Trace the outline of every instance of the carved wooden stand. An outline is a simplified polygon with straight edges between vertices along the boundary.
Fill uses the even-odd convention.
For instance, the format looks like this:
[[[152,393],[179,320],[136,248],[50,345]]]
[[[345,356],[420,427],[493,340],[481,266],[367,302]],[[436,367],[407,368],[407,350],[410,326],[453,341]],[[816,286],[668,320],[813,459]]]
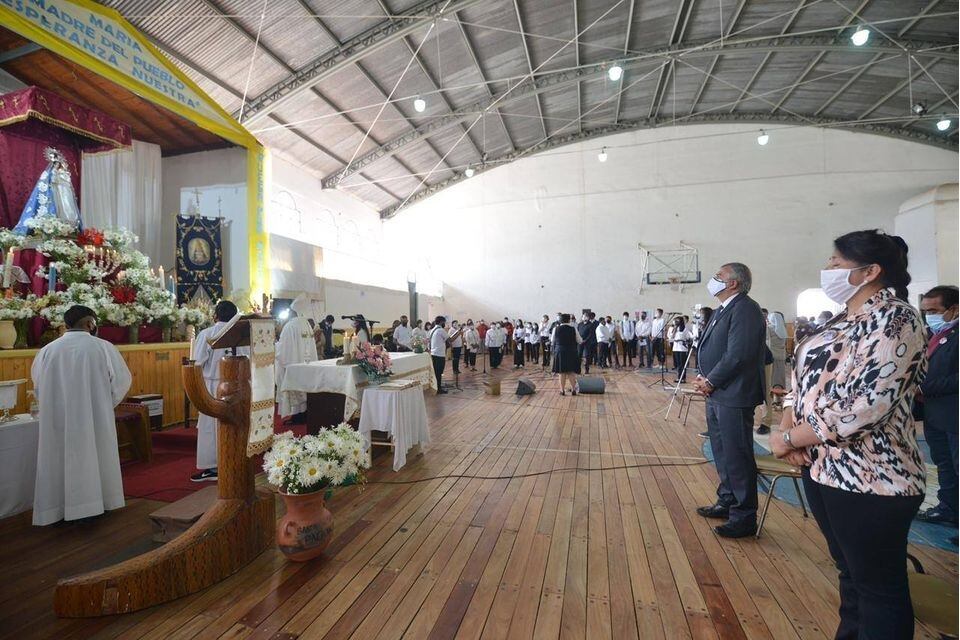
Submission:
[[[274,496],[266,490],[254,491],[254,461],[246,456],[250,416],[251,392],[249,359],[243,356],[229,356],[220,361],[221,381],[216,398],[207,393],[200,366],[184,365],[182,372],[184,386],[188,397],[202,413],[218,418],[218,459],[219,463],[218,500],[188,531],[162,547],[108,568],[61,580],[56,587],[54,608],[57,615],[63,617],[92,617],[136,611],[205,589],[236,572],[274,543],[276,521]]]

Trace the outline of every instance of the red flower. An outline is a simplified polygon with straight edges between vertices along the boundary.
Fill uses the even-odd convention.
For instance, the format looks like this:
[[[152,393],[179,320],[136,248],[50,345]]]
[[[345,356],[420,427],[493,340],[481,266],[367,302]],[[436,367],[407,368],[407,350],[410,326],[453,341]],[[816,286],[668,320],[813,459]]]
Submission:
[[[99,230],[92,228],[87,228],[78,234],[77,242],[81,245],[85,245],[102,246],[104,241],[104,234]]]
[[[127,285],[114,285],[110,291],[115,302],[119,304],[130,304],[136,301],[137,292],[134,287]]]

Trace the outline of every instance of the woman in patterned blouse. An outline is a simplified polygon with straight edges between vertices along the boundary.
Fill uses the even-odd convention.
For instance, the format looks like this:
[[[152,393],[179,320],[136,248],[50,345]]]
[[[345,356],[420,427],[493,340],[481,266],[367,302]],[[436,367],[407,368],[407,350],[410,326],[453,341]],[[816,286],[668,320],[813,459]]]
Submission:
[[[821,276],[821,287],[829,297],[846,308],[798,346],[791,395],[786,404],[780,431],[770,435],[772,453],[804,468],[804,487],[813,513],[839,570],[840,622],[835,638],[868,638],[913,639],[914,621],[906,574],[906,550],[909,527],[924,498],[925,476],[910,409],[925,369],[923,325],[917,312],[904,301],[910,277],[907,271],[907,248],[902,239],[871,230],[850,233],[834,240],[835,250]]]

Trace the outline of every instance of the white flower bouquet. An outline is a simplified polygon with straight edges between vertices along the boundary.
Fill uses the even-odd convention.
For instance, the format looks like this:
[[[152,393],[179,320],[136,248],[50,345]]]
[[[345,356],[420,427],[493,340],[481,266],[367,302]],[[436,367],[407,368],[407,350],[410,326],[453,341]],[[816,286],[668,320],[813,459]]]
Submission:
[[[29,319],[35,315],[35,311],[34,306],[36,298],[32,295],[27,298],[22,298],[0,299],[0,320],[12,320],[12,321]]]
[[[344,422],[333,429],[324,429],[316,436],[295,437],[290,431],[274,435],[272,447],[264,454],[263,469],[267,475],[268,482],[287,494],[304,494],[318,492],[328,487],[342,485],[350,481],[361,485],[365,482],[364,470],[369,468],[369,459],[361,435]]]

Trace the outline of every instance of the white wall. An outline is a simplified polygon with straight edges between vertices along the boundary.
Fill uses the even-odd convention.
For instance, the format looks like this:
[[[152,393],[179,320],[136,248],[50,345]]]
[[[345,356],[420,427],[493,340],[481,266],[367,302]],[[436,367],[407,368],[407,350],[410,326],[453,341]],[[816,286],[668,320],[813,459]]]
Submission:
[[[187,205],[193,198],[192,190],[200,190],[200,214],[209,217],[218,216],[218,197],[220,201],[219,210],[227,221],[221,232],[224,254],[224,292],[249,289],[249,262],[246,188],[247,152],[239,147],[162,158],[162,226],[160,263],[168,270],[175,264],[176,246],[176,214],[187,212]]]
[[[317,177],[274,155],[272,159],[271,188],[267,210],[270,245],[271,284],[275,298],[292,298],[303,292],[311,295],[316,315],[334,314],[338,326],[346,326],[348,322],[339,320],[341,315],[361,313],[366,317],[388,324],[409,310],[406,269],[395,265],[378,211],[341,191],[323,190]],[[418,305],[421,317],[425,318],[431,303],[431,297],[420,295]]]
[[[904,238],[910,247],[909,260],[912,279],[909,289],[912,301],[934,286],[942,284],[956,285],[958,281],[958,225],[958,183],[953,183],[939,186],[912,197],[901,205],[900,212],[895,221],[895,232]],[[923,250],[915,251],[919,247]]]
[[[899,205],[912,195],[957,178],[957,154],[928,146],[866,134],[808,128],[769,129],[770,143],[763,148],[756,144],[757,127],[736,125],[697,125],[667,129],[631,132],[561,148],[485,172],[406,209],[384,224],[386,233],[404,246],[412,247],[440,273],[444,282],[443,298],[436,310],[460,316],[525,317],[588,307],[616,316],[620,311],[662,307],[668,310],[690,310],[695,303],[710,303],[704,283],[724,261],[743,261],[754,270],[753,296],[763,305],[792,315],[799,292],[819,285],[819,270],[831,252],[831,239],[850,230],[879,227],[892,232]],[[680,240],[698,248],[703,282],[674,293],[668,286],[640,287],[640,244],[650,246],[676,245]],[[607,146],[609,161],[600,164],[596,157],[601,146]]]

